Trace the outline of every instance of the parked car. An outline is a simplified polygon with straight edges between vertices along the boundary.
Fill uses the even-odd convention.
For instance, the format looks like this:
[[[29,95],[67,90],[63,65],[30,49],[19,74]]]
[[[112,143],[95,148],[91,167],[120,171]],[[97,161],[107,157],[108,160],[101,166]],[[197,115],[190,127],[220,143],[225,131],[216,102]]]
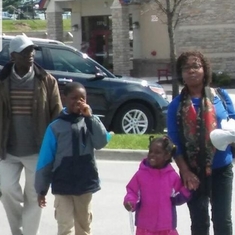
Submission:
[[[3,11],[2,14],[2,20],[11,20],[12,18],[11,17],[11,13],[10,15],[7,11]]]
[[[27,13],[21,12],[21,13],[17,15],[16,19],[18,20],[22,20],[27,19],[28,20],[29,19],[40,20],[41,18],[39,14],[35,12],[34,11],[34,15],[33,15],[29,13]]]
[[[82,83],[86,88],[88,95],[88,102],[92,109],[94,114],[98,115],[108,130],[112,130],[116,133],[129,133],[140,134],[162,132],[165,127],[165,116],[167,111],[168,103],[166,95],[161,85],[157,83],[150,83],[145,80],[122,76],[116,76],[83,53],[72,47],[58,41],[45,39],[31,38],[37,46],[35,57],[35,61],[53,75],[57,79],[61,92],[66,83],[74,81]],[[8,49],[10,40],[14,36],[2,36],[3,49],[0,53],[0,67],[4,66],[9,60],[9,53]]]

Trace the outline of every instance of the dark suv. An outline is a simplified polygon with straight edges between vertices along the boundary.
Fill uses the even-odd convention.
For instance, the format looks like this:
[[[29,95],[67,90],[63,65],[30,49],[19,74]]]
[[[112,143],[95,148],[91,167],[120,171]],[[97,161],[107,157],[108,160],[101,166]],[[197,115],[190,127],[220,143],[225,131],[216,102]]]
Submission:
[[[128,133],[141,134],[157,132],[162,132],[165,127],[165,115],[167,110],[168,104],[165,93],[161,85],[154,83],[150,83],[144,80],[121,76],[115,76],[106,69],[86,55],[80,52],[74,48],[58,41],[46,39],[31,38],[37,46],[35,57],[35,61],[55,77],[57,79],[61,92],[66,83],[73,81],[82,83],[86,87],[88,98],[88,102],[92,109],[94,114],[98,115],[108,130],[112,130],[116,133]],[[8,47],[10,40],[15,36],[2,36],[2,50],[0,53],[0,64],[1,68],[10,60]]]

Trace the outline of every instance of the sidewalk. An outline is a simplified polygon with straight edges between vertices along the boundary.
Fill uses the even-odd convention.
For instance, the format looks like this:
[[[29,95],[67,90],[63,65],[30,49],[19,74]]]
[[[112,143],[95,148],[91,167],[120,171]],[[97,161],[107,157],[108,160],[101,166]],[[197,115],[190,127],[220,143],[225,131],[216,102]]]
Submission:
[[[96,159],[101,160],[108,160],[125,161],[140,161],[147,155],[148,151],[149,150],[139,150],[121,149],[102,149],[100,150],[95,150],[95,153]]]

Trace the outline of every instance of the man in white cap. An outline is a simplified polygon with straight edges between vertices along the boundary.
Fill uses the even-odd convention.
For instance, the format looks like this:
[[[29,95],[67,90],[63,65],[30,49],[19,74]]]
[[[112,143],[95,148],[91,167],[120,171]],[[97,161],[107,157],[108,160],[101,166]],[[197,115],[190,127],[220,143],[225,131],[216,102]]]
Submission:
[[[9,50],[12,61],[5,65],[0,74],[0,174],[2,195],[1,200],[5,209],[10,226],[12,235],[36,235],[38,232],[41,214],[41,210],[38,206],[37,201],[37,196],[34,187],[35,170],[39,151],[44,132],[48,124],[60,113],[62,106],[57,82],[54,78],[38,65],[34,63],[35,45],[27,36],[20,35],[15,37],[10,41]],[[25,174],[25,187],[23,193],[19,182],[21,173],[24,168]]]

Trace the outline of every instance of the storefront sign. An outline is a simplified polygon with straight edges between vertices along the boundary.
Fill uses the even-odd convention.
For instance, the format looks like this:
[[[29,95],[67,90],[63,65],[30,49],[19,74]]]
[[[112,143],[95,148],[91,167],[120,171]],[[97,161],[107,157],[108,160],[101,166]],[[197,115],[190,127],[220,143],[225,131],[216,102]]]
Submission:
[[[151,22],[157,22],[158,20],[158,19],[157,15],[151,15]]]
[[[97,26],[105,26],[106,27],[107,26],[106,22],[102,21],[98,21],[96,22]]]

